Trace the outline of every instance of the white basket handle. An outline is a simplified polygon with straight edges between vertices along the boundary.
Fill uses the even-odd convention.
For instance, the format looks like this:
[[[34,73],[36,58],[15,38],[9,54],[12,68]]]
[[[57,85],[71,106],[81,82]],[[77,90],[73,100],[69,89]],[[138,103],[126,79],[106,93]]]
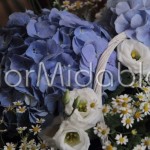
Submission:
[[[104,72],[103,73],[99,73],[99,71],[101,71],[105,70],[105,69],[107,65],[107,63],[112,53],[117,46],[128,37],[126,35],[123,31],[122,33],[118,35],[111,40],[108,45],[108,47],[104,52],[101,57],[98,63],[95,77],[94,86],[94,90],[97,94],[100,99],[101,97],[100,102],[102,107],[102,87],[101,85],[102,85]],[[99,82],[100,83],[102,84],[100,85]]]

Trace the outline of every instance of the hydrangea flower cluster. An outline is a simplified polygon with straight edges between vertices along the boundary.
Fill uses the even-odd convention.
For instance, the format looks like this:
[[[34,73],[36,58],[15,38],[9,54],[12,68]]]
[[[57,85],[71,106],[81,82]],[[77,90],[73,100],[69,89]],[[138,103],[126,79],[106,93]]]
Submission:
[[[16,120],[18,126],[22,127],[25,123],[31,125],[31,123],[35,124],[38,118],[46,118],[46,124],[52,121],[54,117],[63,111],[63,107],[61,99],[63,92],[67,89],[81,88],[75,80],[75,75],[80,71],[77,78],[78,82],[86,87],[93,87],[93,81],[89,83],[90,76],[92,73],[92,81],[95,74],[98,61],[101,55],[107,47],[110,38],[107,32],[101,27],[95,24],[83,20],[72,14],[65,11],[59,11],[55,8],[51,10],[43,9],[43,13],[39,16],[30,11],[23,13],[14,13],[10,16],[6,27],[2,28],[0,31],[0,54],[1,74],[3,78],[10,70],[18,70],[22,77],[20,85],[14,86],[9,86],[3,79],[1,83],[0,96],[0,103],[2,107],[2,114],[5,114],[4,119],[9,121],[11,132],[15,127],[10,125]],[[114,76],[116,79],[118,76],[116,61],[116,52],[114,52],[107,64],[107,68]],[[18,83],[19,77],[16,72],[12,72],[6,77],[10,85],[15,85]],[[115,90],[118,85],[118,80],[114,80],[115,83],[113,87],[108,87],[107,90]],[[39,65],[41,62],[44,67],[40,75],[40,81],[39,79]],[[110,79],[109,75],[105,74],[104,83],[108,83]],[[55,75],[54,81],[52,86],[48,86],[47,77],[50,82],[53,78]],[[61,70],[54,70],[59,62],[61,65]],[[14,103],[17,115],[12,111],[5,111],[5,109],[14,110]],[[70,84],[68,83],[68,79],[71,79]],[[28,73],[28,80],[27,79],[26,73]],[[47,75],[46,77],[44,71],[46,71]],[[37,81],[41,82],[37,85]],[[35,126],[36,130],[39,127]],[[64,81],[62,86],[62,79]],[[26,81],[28,82],[26,87]],[[62,74],[63,79],[61,77]]]
[[[149,42],[150,36],[150,32],[149,28],[150,22],[150,12],[149,7],[150,9],[150,4],[149,0],[121,0],[121,1],[116,3],[116,6],[115,6],[110,9],[117,15],[117,18],[115,22],[115,28],[117,33],[120,33],[125,31],[128,37],[138,40],[148,46],[150,46],[150,40]]]

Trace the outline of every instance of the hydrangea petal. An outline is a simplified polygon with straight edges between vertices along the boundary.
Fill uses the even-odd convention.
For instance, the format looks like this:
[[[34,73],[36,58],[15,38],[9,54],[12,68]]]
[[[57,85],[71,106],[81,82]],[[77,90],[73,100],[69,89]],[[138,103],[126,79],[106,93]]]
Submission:
[[[124,31],[129,28],[129,22],[125,19],[124,15],[120,15],[116,20],[115,22],[115,26],[117,33],[120,33]]]
[[[131,20],[131,26],[132,28],[136,28],[142,25],[143,21],[143,19],[140,15],[136,14]]]

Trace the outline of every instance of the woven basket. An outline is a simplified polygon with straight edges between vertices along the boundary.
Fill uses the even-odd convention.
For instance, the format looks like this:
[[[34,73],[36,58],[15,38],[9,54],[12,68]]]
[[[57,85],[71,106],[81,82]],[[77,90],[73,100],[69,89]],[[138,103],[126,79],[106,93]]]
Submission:
[[[98,64],[95,77],[94,86],[94,90],[100,99],[100,106],[102,109],[102,92],[103,94],[102,90],[102,86],[101,86],[103,81],[103,77],[105,69],[106,69],[107,63],[112,53],[119,44],[124,41],[127,37],[125,33],[123,31],[122,33],[118,35],[111,40],[108,45],[108,47],[104,52],[101,57],[98,63]],[[106,142],[107,138],[103,139],[102,140],[102,144],[104,144]],[[105,123],[104,118],[104,117],[103,115],[101,122],[104,123]]]

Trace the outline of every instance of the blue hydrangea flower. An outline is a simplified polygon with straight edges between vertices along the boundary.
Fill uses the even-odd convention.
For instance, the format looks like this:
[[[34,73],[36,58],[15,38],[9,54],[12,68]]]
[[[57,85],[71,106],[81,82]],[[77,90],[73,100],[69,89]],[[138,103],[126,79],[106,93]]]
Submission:
[[[58,114],[62,112],[62,103],[60,100],[63,92],[67,89],[82,88],[79,84],[90,87],[93,87],[93,82],[89,83],[90,77],[90,73],[82,72],[77,76],[78,84],[75,80],[75,77],[78,72],[82,70],[86,70],[92,74],[92,81],[93,81],[98,61],[104,51],[107,47],[110,39],[109,34],[101,27],[91,22],[85,21],[66,11],[59,11],[56,9],[49,10],[45,9],[40,16],[35,16],[32,12],[20,13],[16,13],[10,16],[7,28],[3,29],[2,33],[0,32],[0,53],[0,57],[2,57],[4,69],[3,72],[4,73],[12,69],[19,70],[23,78],[21,82],[17,87],[11,88],[11,90],[16,91],[17,95],[22,94],[22,100],[27,105],[28,115],[27,119],[31,122],[35,122],[37,116],[45,117],[47,112],[52,120],[54,114]],[[116,52],[114,52],[108,62],[106,69],[114,74],[114,86],[105,88],[104,90],[115,90],[118,84],[117,79]],[[44,64],[48,79],[52,81],[54,74],[55,78],[52,86],[48,86],[44,72],[41,72],[41,76],[39,84],[37,86],[39,65],[40,63]],[[9,99],[4,90],[0,94],[0,98],[5,99],[5,103],[0,99],[1,104],[6,107],[12,104],[12,99]],[[8,81],[12,84],[16,84],[18,77],[14,72],[8,76]],[[25,87],[25,70],[31,71],[35,71],[29,74],[29,86]],[[104,78],[104,83],[110,82],[110,77],[106,74]],[[58,62],[61,64],[61,70],[55,70]],[[62,86],[62,80],[60,76],[62,72],[64,82]],[[90,63],[92,63],[92,70],[90,70]],[[17,100],[14,95],[13,100]],[[70,79],[70,82],[67,80]]]
[[[145,31],[147,31],[147,26],[150,25],[150,2],[147,0],[127,0],[123,1],[122,1],[117,4],[116,5],[115,7],[111,8],[114,13],[116,13],[117,17],[117,18],[115,22],[115,28],[117,33],[125,32],[126,33],[128,37],[139,40],[141,42],[142,42],[148,46],[150,46],[150,40],[149,42],[148,37],[149,31],[146,35],[146,37],[142,35],[144,35]]]

